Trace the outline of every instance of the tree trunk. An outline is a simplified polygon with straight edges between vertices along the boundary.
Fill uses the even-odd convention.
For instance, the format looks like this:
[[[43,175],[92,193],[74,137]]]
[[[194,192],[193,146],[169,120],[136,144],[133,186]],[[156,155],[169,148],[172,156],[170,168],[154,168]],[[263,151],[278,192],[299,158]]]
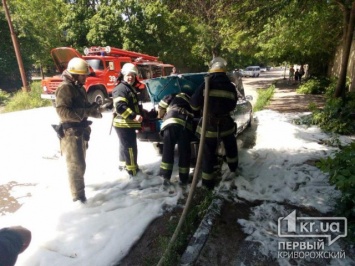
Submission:
[[[351,9],[343,4],[342,5],[344,16],[344,34],[345,32],[343,39],[343,52],[342,56],[341,67],[338,81],[334,95],[336,97],[342,97],[345,95],[346,91],[346,80],[347,68],[349,60],[351,46],[353,37],[355,20],[355,1],[353,1],[351,8]]]
[[[30,90],[27,80],[23,63],[20,51],[19,46],[18,40],[16,34],[15,34],[11,19],[10,13],[7,6],[6,0],[2,0],[3,6],[8,23],[14,48],[18,64],[21,77],[23,86],[22,89],[25,92],[29,92]]]

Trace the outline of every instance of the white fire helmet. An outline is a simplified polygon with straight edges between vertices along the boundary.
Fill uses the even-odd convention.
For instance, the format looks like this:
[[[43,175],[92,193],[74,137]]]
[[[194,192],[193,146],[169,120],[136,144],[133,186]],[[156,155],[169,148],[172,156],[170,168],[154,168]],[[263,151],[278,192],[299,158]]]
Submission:
[[[134,64],[130,63],[125,63],[127,64],[124,64],[121,70],[121,72],[124,76],[129,74],[130,73],[134,74],[135,75],[139,74],[138,73],[138,70],[136,66]]]
[[[209,70],[209,72],[215,73],[213,72],[226,72],[227,61],[221,57],[216,57],[212,59],[209,65],[210,69]]]
[[[89,75],[90,73],[89,65],[84,59],[76,57],[73,57],[69,62],[67,67],[67,71],[72,74],[81,75]]]

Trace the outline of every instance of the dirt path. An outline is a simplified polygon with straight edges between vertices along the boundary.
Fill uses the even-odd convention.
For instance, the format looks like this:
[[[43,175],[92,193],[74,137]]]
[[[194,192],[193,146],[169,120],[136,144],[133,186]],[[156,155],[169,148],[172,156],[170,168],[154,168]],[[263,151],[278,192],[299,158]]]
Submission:
[[[312,103],[319,107],[324,107],[325,99],[323,95],[307,95],[299,94],[295,91],[298,87],[298,84],[288,84],[287,80],[279,80],[275,85],[276,89],[275,93],[268,106],[264,108],[280,112],[309,112],[309,105]]]

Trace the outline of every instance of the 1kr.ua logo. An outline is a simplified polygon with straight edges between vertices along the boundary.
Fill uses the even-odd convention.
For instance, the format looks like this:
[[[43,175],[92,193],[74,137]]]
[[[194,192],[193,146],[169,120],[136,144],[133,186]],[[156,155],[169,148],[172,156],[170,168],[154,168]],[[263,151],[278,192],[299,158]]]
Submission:
[[[297,238],[322,238],[324,237],[328,239],[328,247],[341,237],[347,237],[347,219],[344,217],[296,217],[296,210],[285,217],[280,217],[278,220],[278,237]]]

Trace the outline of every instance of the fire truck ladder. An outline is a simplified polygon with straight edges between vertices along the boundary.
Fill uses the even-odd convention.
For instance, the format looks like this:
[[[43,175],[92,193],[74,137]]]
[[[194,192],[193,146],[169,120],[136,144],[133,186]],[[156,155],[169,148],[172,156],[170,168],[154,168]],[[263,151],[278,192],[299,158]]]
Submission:
[[[97,55],[118,56],[122,56],[129,57],[137,61],[143,60],[152,61],[158,62],[158,57],[152,56],[145,54],[126,50],[112,47],[108,46],[104,47],[94,46],[95,47],[85,48],[84,51],[85,55]]]

